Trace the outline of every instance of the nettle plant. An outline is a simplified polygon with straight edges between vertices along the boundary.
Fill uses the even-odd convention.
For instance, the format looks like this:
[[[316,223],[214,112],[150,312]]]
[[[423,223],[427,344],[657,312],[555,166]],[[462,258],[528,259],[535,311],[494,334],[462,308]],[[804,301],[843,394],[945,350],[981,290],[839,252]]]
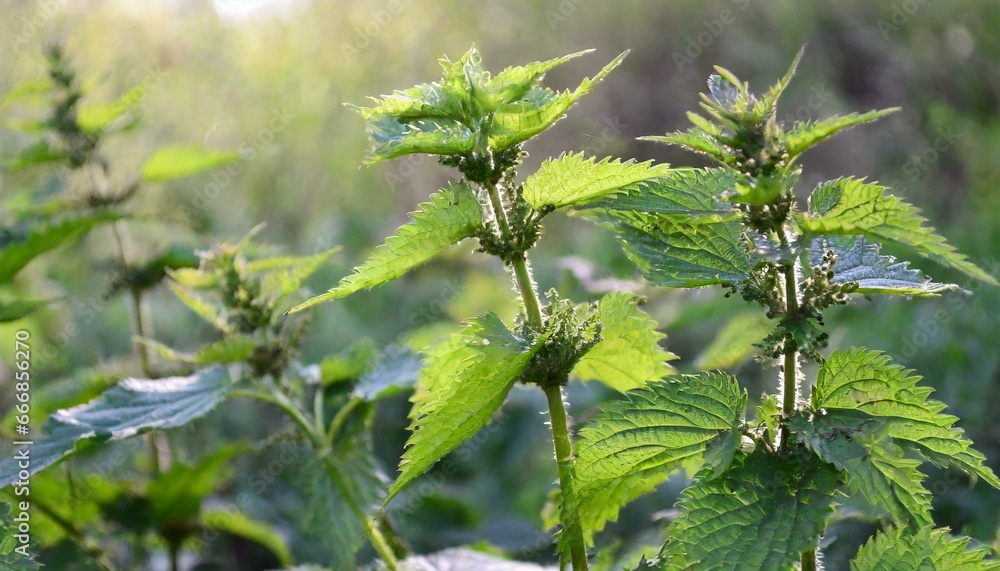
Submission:
[[[573,56],[507,69],[492,78],[473,49],[457,62],[442,60],[444,79],[376,99],[374,107],[353,107],[366,119],[375,145],[369,163],[416,152],[438,154],[440,163],[458,168],[464,177],[440,191],[341,285],[298,309],[394,280],[462,239],[478,238],[480,251],[499,257],[510,271],[523,311],[509,326],[492,313],[467,321],[465,330],[429,348],[413,400],[411,438],[386,501],[487,423],[516,383],[537,385],[547,396],[560,484],[551,522],[559,527],[559,551],[563,564],[586,570],[594,536],[631,500],[654,489],[677,469],[695,474],[658,556],[640,567],[672,569],[815,569],[825,525],[845,496],[855,496],[872,516],[892,524],[863,547],[853,564],[855,569],[990,567],[985,550],[965,550],[969,540],[932,527],[930,495],[917,468],[922,461],[960,470],[1000,488],[1000,482],[927,389],[916,385],[920,378],[878,352],[856,347],[824,358],[823,310],[861,295],[932,296],[958,286],[937,283],[880,251],[878,239],[901,243],[934,260],[991,284],[997,282],[944,242],[913,207],[874,184],[846,177],[818,185],[804,211],[798,208],[792,189],[799,176],[801,153],[841,130],[882,117],[894,109],[782,126],[776,120],[776,103],[796,68],[765,94],[758,95],[721,67],[701,105],[708,117],[690,114],[694,129],[652,139],[686,147],[715,159],[721,167],[671,170],[667,166],[592,159],[574,153],[547,160],[521,184],[516,177],[522,142],[548,128],[592,85],[621,61],[621,56],[574,92],[557,93],[536,85],[544,72]],[[632,294],[610,293],[595,304],[574,305],[550,290],[543,305],[528,267],[527,253],[539,238],[541,219],[556,209],[570,209],[613,228],[650,284],[673,287],[720,285],[765,309],[774,326],[759,346],[760,360],[779,365],[778,392],[764,396],[752,420],[746,420],[747,394],[732,376],[717,372],[671,376],[652,320],[640,313]],[[627,394],[588,422],[572,442],[562,390],[571,377],[600,380]],[[805,399],[805,360],[821,364],[810,399]]]
[[[673,371],[666,362],[676,357],[660,347],[654,321],[638,308],[639,299],[633,294],[614,292],[596,302],[576,305],[550,289],[542,300],[531,274],[527,255],[541,235],[541,221],[554,210],[575,207],[628,184],[667,172],[666,167],[586,158],[581,154],[567,154],[548,160],[520,184],[516,179],[524,142],[550,128],[584,94],[622,61],[624,53],[573,91],[558,92],[538,85],[546,71],[584,53],[508,68],[493,76],[482,68],[479,53],[474,48],[457,61],[441,60],[443,79],[378,98],[373,107],[353,107],[367,122],[374,145],[369,164],[414,152],[439,155],[439,163],[457,168],[463,177],[436,193],[360,267],[332,290],[296,308],[301,309],[388,282],[426,262],[462,239],[477,238],[481,252],[498,257],[509,270],[523,310],[510,325],[491,312],[468,320],[463,330],[427,349],[424,366],[413,398],[411,434],[400,464],[400,474],[388,492],[386,503],[427,469],[487,425],[516,383],[537,386],[547,397],[562,500],[559,519],[564,539],[564,560],[571,560],[574,569],[587,569],[586,530],[576,507],[577,482],[573,466],[574,453],[562,388],[573,378],[600,381],[620,391],[638,388]]]
[[[931,498],[918,467],[925,461],[962,472],[1000,489],[999,480],[938,401],[928,398],[933,390],[919,385],[920,377],[873,349],[853,348],[824,357],[823,310],[851,302],[854,295],[932,296],[959,286],[937,283],[880,251],[880,241],[894,242],[976,279],[996,285],[996,280],[949,246],[914,208],[881,186],[850,177],[819,183],[801,210],[792,191],[802,169],[797,161],[806,150],[844,129],[882,117],[895,109],[782,125],[775,120],[777,100],[793,76],[797,57],[788,74],[764,94],[755,94],[732,73],[718,67],[700,104],[705,115],[688,113],[694,128],[649,139],[683,147],[714,159],[718,168],[678,169],[627,187],[586,207],[616,232],[629,256],[651,284],[668,287],[721,286],[764,309],[774,326],[758,347],[761,363],[778,365],[778,391],[763,397],[751,421],[746,418],[747,395],[731,375],[712,372],[654,382],[607,407],[581,430],[575,462],[577,513],[585,530],[592,533],[616,518],[621,505],[651,490],[680,467],[696,474],[692,486],[685,490],[658,558],[644,565],[665,569],[790,569],[819,567],[819,542],[837,504],[847,496],[858,509],[889,524],[858,552],[852,569],[917,569],[996,568],[1000,562],[983,560],[988,550],[965,551],[969,540],[932,527]],[[802,366],[806,360],[820,364],[816,379],[805,379]]]
[[[40,434],[31,433],[30,466],[26,470],[16,457],[0,462],[0,495],[16,505],[25,500],[15,489],[30,490],[32,541],[30,559],[14,552],[10,506],[0,504],[0,568],[101,569],[148,568],[155,557],[165,555],[172,569],[178,569],[181,551],[220,550],[217,539],[242,538],[269,553],[260,558],[288,568],[293,564],[290,547],[267,525],[248,516],[239,501],[207,508],[205,500],[221,493],[234,477],[230,464],[236,456],[277,451],[294,459],[306,505],[295,525],[323,539],[319,557],[334,568],[351,568],[366,536],[383,560],[391,562],[406,549],[396,540],[387,521],[373,522],[372,513],[384,494],[385,481],[373,458],[372,433],[375,402],[411,387],[422,363],[408,348],[382,353],[366,340],[308,367],[297,359],[310,322],[306,315],[284,317],[287,309],[306,298],[303,282],[327,262],[337,249],[303,257],[282,255],[254,240],[257,228],[236,244],[221,243],[200,252],[176,246],[151,254],[128,252],[129,238],[122,221],[151,223],[148,217],[129,208],[138,190],[148,185],[192,175],[239,159],[238,153],[183,147],[163,148],[142,164],[141,173],[118,175],[103,150],[104,141],[137,125],[136,108],[147,88],[134,88],[112,104],[90,104],[64,52],[56,46],[47,52],[48,78],[23,84],[7,95],[2,105],[48,103],[47,118],[17,123],[38,140],[4,165],[13,178],[44,167],[51,169],[24,185],[14,184],[0,228],[0,323],[21,321],[55,301],[21,292],[44,289],[23,279],[22,270],[49,252],[105,225],[109,225],[115,257],[98,299],[70,300],[77,317],[87,321],[125,293],[134,340],[132,354],[119,363],[71,370],[65,380],[48,381],[49,372],[56,368],[43,350],[46,332],[30,328],[36,356],[30,375],[30,410],[14,408],[3,420],[4,433],[13,434],[12,425],[46,420]],[[189,425],[232,397],[252,398],[278,407],[292,420],[292,428],[275,430],[262,442],[248,442],[239,436],[194,459],[165,431]],[[145,294],[162,284],[217,331],[218,338],[192,351],[177,351],[155,340]],[[250,479],[262,494],[277,476],[267,471]],[[70,459],[83,456],[78,472]],[[128,439],[107,455],[110,445]]]

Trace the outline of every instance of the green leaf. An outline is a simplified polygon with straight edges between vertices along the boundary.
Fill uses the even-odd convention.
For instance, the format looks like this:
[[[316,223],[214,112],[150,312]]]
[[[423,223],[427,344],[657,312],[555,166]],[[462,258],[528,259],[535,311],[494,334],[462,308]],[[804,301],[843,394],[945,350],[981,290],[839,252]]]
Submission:
[[[54,300],[49,299],[29,298],[15,298],[11,299],[0,299],[0,323],[6,323],[21,320],[36,311],[46,306]]]
[[[29,537],[24,543],[14,535],[19,535],[10,504],[0,502],[0,571],[15,571],[27,569],[40,569],[44,567],[35,560],[34,554],[38,547],[33,539]]]
[[[849,492],[853,496],[861,495],[880,512],[874,515],[888,514],[897,525],[917,528],[931,523],[931,494],[923,485],[924,475],[917,470],[921,461],[905,458],[903,449],[881,436],[866,433],[863,417],[860,423],[843,423],[844,414],[829,414],[808,420],[802,417],[793,417],[789,423],[798,441],[803,442],[823,460],[846,472]]]
[[[236,151],[215,151],[196,146],[163,147],[145,161],[141,169],[142,175],[145,180],[152,182],[161,182],[190,176],[228,164],[238,161],[240,157],[240,153]]]
[[[520,100],[509,103],[501,104],[495,112],[489,133],[489,145],[494,149],[502,149],[518,144],[543,132],[564,116],[570,107],[622,62],[629,51],[625,51],[608,64],[595,77],[584,79],[574,91],[559,92],[544,88],[535,87],[528,90]]]
[[[31,224],[26,227],[8,228],[0,229],[0,284],[8,282],[33,259],[59,246],[80,236],[99,224],[120,220],[121,215],[106,213],[94,213],[69,218],[56,222]]]
[[[455,154],[471,152],[475,148],[476,134],[466,126],[452,119],[431,117],[411,120],[405,122],[389,116],[378,116],[368,121],[368,131],[375,145],[365,162],[370,165],[382,160],[394,158],[413,153],[444,154]]]
[[[390,490],[386,503],[410,482],[488,423],[494,413],[498,410],[528,362],[545,340],[540,338],[532,344],[512,334],[496,314],[489,313],[469,321],[469,327],[429,350],[418,383],[418,389],[412,398],[410,437],[400,463],[400,475]]]
[[[793,569],[802,551],[813,546],[825,526],[825,518],[832,513],[835,493],[840,483],[839,474],[833,467],[814,458],[782,458],[763,450],[735,460],[727,472],[709,481],[700,480],[685,491],[678,505],[680,513],[668,529],[668,539],[661,554],[665,569],[727,569],[780,571]]]
[[[53,85],[51,80],[48,76],[34,78],[20,82],[10,89],[0,101],[0,109],[18,101],[33,100],[41,101],[43,96],[48,94],[52,89]]]
[[[86,404],[57,411],[44,426],[46,436],[35,439],[30,451],[31,457],[30,473],[35,473],[77,452],[111,441],[121,440],[154,429],[172,428],[184,425],[208,413],[225,397],[233,383],[225,366],[217,366],[186,377],[175,377],[152,380],[130,378],[107,390],[98,398]],[[18,460],[9,459],[0,463],[0,488],[8,486],[18,479]]]
[[[391,396],[410,389],[415,385],[419,378],[423,363],[421,357],[407,349],[403,349],[396,352],[382,354],[371,369],[361,375],[352,393],[353,396],[370,402]]]
[[[653,166],[651,162],[638,163],[630,162],[623,163],[619,160],[604,159],[598,162],[595,157],[585,158],[583,153],[561,155],[557,158],[547,160],[525,181],[523,189],[525,201],[535,209],[560,208],[582,204],[618,190],[622,187],[665,173],[669,167],[665,164]]]
[[[798,171],[786,175],[782,174],[764,175],[750,178],[739,177],[734,184],[734,191],[724,196],[727,201],[747,204],[760,205],[771,204],[788,189],[791,189],[798,177]]]
[[[293,308],[289,313],[294,313],[326,301],[343,297],[360,290],[374,287],[395,279],[435,257],[448,247],[466,238],[477,235],[482,227],[482,209],[472,189],[464,183],[455,183],[431,196],[431,202],[421,204],[419,210],[411,214],[412,222],[400,227],[395,234],[373,252],[366,262],[356,269],[353,274],[341,280],[338,286]]]
[[[755,345],[763,340],[773,329],[773,323],[762,314],[756,311],[740,313],[732,317],[716,335],[712,341],[699,357],[696,364],[698,368],[703,370],[728,369],[739,365],[746,361],[752,354]]]
[[[858,287],[852,293],[897,295],[919,297],[936,296],[945,291],[954,291],[960,293],[969,293],[955,284],[934,283],[919,270],[910,268],[908,262],[897,262],[893,256],[880,255],[880,244],[870,242],[863,236],[825,236],[815,238],[809,250],[810,260],[813,267],[820,264],[825,253],[831,251],[837,256],[833,269],[833,283],[856,283]]]
[[[996,488],[1000,489],[1000,480],[985,463],[985,457],[973,448],[961,429],[953,426],[957,418],[943,412],[946,407],[943,403],[928,398],[934,389],[917,385],[921,377],[898,365],[891,365],[888,357],[880,352],[857,347],[845,352],[835,352],[820,369],[812,398],[813,411],[825,411],[831,421],[859,432],[872,433],[877,430],[906,450],[912,450],[938,466],[956,468],[974,477],[980,477]]]
[[[11,172],[15,172],[39,165],[63,161],[67,155],[63,152],[52,148],[48,141],[42,140],[24,149],[15,157],[6,161],[5,168]]]
[[[487,91],[503,103],[510,103],[521,99],[529,89],[539,82],[546,72],[570,60],[595,51],[591,49],[577,52],[564,56],[540,62],[532,62],[523,66],[511,66],[498,73],[495,77],[489,80],[486,86]]]
[[[634,293],[614,292],[603,297],[598,304],[597,311],[601,325],[601,340],[580,358],[573,370],[574,374],[585,380],[598,380],[615,389],[622,392],[643,386],[677,371],[665,363],[678,357],[662,348],[659,342],[667,336],[656,331],[656,322],[638,308],[639,298]]]
[[[804,122],[796,123],[785,135],[785,145],[789,155],[789,159],[793,159],[805,151],[843,130],[865,123],[873,121],[900,110],[900,108],[891,108],[883,110],[873,111],[861,114],[855,112],[845,116],[837,116],[815,122]]]
[[[850,565],[851,571],[983,571],[1000,569],[1000,561],[994,559],[986,560],[990,550],[984,549],[968,549],[970,538],[950,536],[948,529],[935,529],[928,525],[916,532],[898,527],[879,532],[862,547]]]
[[[357,506],[367,514],[373,513],[382,501],[387,482],[376,465],[372,439],[374,409],[368,404],[354,410],[352,420],[348,422],[335,440],[328,460],[314,455],[302,447],[289,442],[282,454],[287,454],[297,467],[298,487],[303,490],[306,503],[302,512],[303,519],[297,522],[310,549],[306,556],[328,562],[333,569],[357,569],[355,555],[365,544],[366,531],[363,526],[371,524],[360,520],[351,504]]]
[[[912,248],[923,256],[964,273],[969,276],[994,285],[1000,285],[996,279],[970,262],[965,256],[957,251],[930,227],[917,208],[894,196],[885,194],[885,187],[850,178],[843,178],[820,185],[811,195],[809,213],[799,217],[800,226],[805,230],[817,234],[866,235],[896,242]]]
[[[740,213],[720,198],[734,189],[738,177],[731,170],[722,168],[694,169],[672,169],[660,176],[644,180],[624,187],[614,195],[581,206],[587,208],[638,212],[666,216],[692,223],[707,223],[740,220]]]
[[[253,273],[262,273],[262,284],[265,295],[276,303],[297,292],[303,287],[303,282],[321,268],[341,247],[337,247],[311,256],[287,256],[261,259],[252,261],[247,264],[247,271]]]
[[[145,497],[149,500],[150,515],[157,526],[162,526],[173,522],[190,520],[198,517],[204,499],[230,478],[233,471],[230,465],[233,458],[246,450],[238,446],[229,445],[220,447],[210,452],[193,465],[188,465],[182,462],[173,462],[168,470],[158,475],[147,485]]]
[[[156,351],[158,355],[164,359],[201,365],[234,363],[246,361],[250,358],[258,343],[253,338],[243,335],[234,334],[225,336],[224,338],[206,345],[196,353],[182,353],[154,340],[143,338],[137,338],[138,341]]]
[[[266,548],[276,556],[282,566],[289,566],[293,564],[291,553],[284,539],[274,530],[266,524],[251,519],[243,513],[234,509],[203,511],[200,515],[200,523],[203,528],[224,532],[234,536],[241,537]]]
[[[77,114],[77,123],[82,131],[93,134],[103,131],[113,122],[128,113],[145,95],[148,90],[145,86],[139,85],[126,92],[114,102],[109,104],[85,105],[80,107]]]
[[[742,241],[743,229],[739,221],[720,223],[703,223],[699,221],[683,220],[670,216],[658,216],[636,212],[621,212],[609,211],[611,225],[622,242],[627,256],[637,265],[645,278],[653,285],[671,287],[694,287],[742,281],[747,278],[752,267],[750,258]]]
[[[363,338],[356,341],[345,350],[337,354],[329,355],[320,362],[320,383],[326,385],[358,379],[365,373],[371,369],[376,360],[377,347],[370,339]]]
[[[724,468],[741,444],[740,426],[747,398],[734,377],[720,373],[704,372],[694,376],[684,376],[651,383],[645,387],[625,393],[625,399],[614,401],[580,430],[575,465],[578,487],[579,513],[588,538],[603,528],[606,522],[616,520],[621,506],[638,497],[651,491],[674,471],[683,467],[692,473],[701,468],[710,449],[718,462],[714,468]]]
[[[586,51],[551,60],[506,69],[493,78],[482,68],[479,53],[473,48],[458,61],[440,60],[445,75],[441,81],[417,86],[374,100],[376,105],[370,108],[348,105],[365,118],[374,146],[366,162],[369,164],[411,153],[460,154],[474,151],[480,134],[488,136],[488,144],[496,151],[520,143],[542,132],[562,117],[570,107],[608,73],[621,62],[625,54],[619,56],[592,79],[585,79],[575,91],[558,92],[536,85],[546,71]]]
[[[707,156],[723,164],[731,163],[732,150],[720,142],[716,138],[705,133],[703,129],[690,129],[686,131],[680,131],[669,133],[663,136],[650,136],[640,137],[639,140],[658,142],[681,147],[693,152]],[[704,121],[700,116],[695,115],[699,120]]]
[[[219,304],[207,300],[175,282],[167,282],[166,285],[175,295],[181,301],[189,308],[209,323],[225,333],[231,333],[232,329],[227,320],[225,308]]]

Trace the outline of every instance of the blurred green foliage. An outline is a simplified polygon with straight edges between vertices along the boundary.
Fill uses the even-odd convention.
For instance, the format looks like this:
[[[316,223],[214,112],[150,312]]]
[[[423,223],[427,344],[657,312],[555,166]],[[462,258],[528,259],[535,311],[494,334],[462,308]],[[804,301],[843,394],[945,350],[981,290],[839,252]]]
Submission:
[[[117,102],[140,116],[140,125],[104,144],[119,174],[138,172],[145,159],[165,144],[241,151],[241,160],[227,168],[145,189],[132,205],[146,219],[129,244],[139,263],[172,248],[197,249],[240,237],[260,222],[267,222],[261,238],[303,256],[345,245],[344,253],[311,280],[317,292],[329,287],[397,227],[421,200],[447,182],[447,171],[426,158],[406,157],[359,170],[368,145],[361,120],[340,104],[438,77],[435,60],[443,54],[456,58],[474,42],[500,67],[596,47],[597,55],[553,69],[546,82],[560,89],[627,48],[633,53],[549,134],[527,145],[529,173],[541,159],[568,150],[687,165],[699,162],[683,152],[634,140],[682,128],[714,63],[726,66],[759,90],[780,76],[801,44],[808,45],[798,76],[784,96],[786,119],[822,118],[856,109],[902,107],[903,111],[873,126],[853,130],[807,155],[802,195],[818,181],[843,173],[885,183],[920,207],[940,233],[991,274],[1000,276],[1000,34],[1000,5],[990,0],[847,2],[728,0],[705,2],[486,1],[482,2],[192,0],[60,2],[3,0],[0,27],[0,156],[6,162],[31,144],[38,106],[3,99],[17,84],[45,75],[44,45],[61,40],[85,86],[89,121],[106,121]],[[398,532],[419,552],[484,540],[519,558],[546,558],[550,543],[536,531],[554,472],[538,395],[516,389],[501,418],[424,478],[436,484],[430,494],[403,494],[388,510]],[[919,264],[942,282],[955,282],[976,293],[970,298],[953,293],[912,304],[883,300],[829,311],[830,347],[862,345],[887,352],[925,377],[996,471],[1000,468],[1000,326],[1000,292],[930,264]],[[0,339],[12,339],[16,327],[34,331],[45,385],[74,374],[82,385],[120,368],[131,341],[124,301],[103,297],[110,281],[99,276],[114,263],[108,237],[100,231],[28,266],[6,293],[61,300],[17,324],[0,324]],[[450,330],[453,318],[467,318],[515,297],[499,265],[457,251],[394,284],[318,308],[303,360],[313,363],[366,335],[379,344],[420,344]],[[636,276],[610,235],[577,220],[551,219],[534,258],[537,279],[579,299]],[[666,291],[641,288],[684,372],[694,370],[698,357],[729,365],[726,359],[705,351],[729,315],[720,290]],[[998,496],[949,472],[929,473],[938,522],[995,545],[1000,519]],[[245,512],[280,526],[303,505],[292,474],[281,474],[266,495],[256,494],[248,477],[272,461],[269,450],[232,461],[237,475],[222,492],[230,499],[246,494]],[[193,461],[239,434],[266,439],[281,420],[278,414],[249,417],[238,404],[172,436],[172,443]],[[149,294],[156,339],[186,351],[214,339],[211,329],[161,288]],[[673,479],[656,493],[628,507],[602,539],[623,547],[648,541],[685,482]],[[378,409],[376,449],[383,467],[395,467],[405,439],[407,401],[399,396]],[[0,192],[52,195],[75,182],[43,169],[19,172],[4,166]],[[838,569],[872,531],[870,524],[847,520],[834,525],[826,565]],[[589,384],[571,392],[571,413],[580,421],[609,391]],[[732,365],[755,398],[763,391],[761,366],[747,360]],[[10,384],[13,346],[0,344],[0,386]],[[295,555],[309,555],[317,546],[304,539],[291,542]],[[244,559],[240,569],[264,568]],[[205,557],[227,547],[213,543]]]

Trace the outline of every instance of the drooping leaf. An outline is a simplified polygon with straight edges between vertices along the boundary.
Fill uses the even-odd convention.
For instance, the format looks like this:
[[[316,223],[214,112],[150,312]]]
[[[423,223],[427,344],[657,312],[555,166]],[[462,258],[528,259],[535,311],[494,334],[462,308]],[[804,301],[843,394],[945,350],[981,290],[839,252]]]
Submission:
[[[595,157],[585,158],[583,153],[575,154],[566,154],[544,161],[537,171],[528,177],[524,184],[524,198],[534,209],[559,208],[579,205],[601,197],[633,183],[660,175],[667,171],[668,165],[663,164],[654,166],[650,161],[642,163],[613,161],[608,157],[598,162]]]
[[[120,440],[155,429],[173,428],[184,425],[208,413],[225,397],[233,383],[226,367],[216,366],[187,377],[175,377],[151,380],[129,378],[110,388],[98,398],[88,403],[56,412],[44,426],[45,436],[35,439],[30,451],[31,461],[30,472],[35,473],[79,451],[111,441]],[[9,459],[0,463],[0,488],[8,486],[18,478],[18,463],[16,459]]]
[[[734,316],[727,322],[698,358],[697,363],[698,368],[703,370],[728,369],[741,364],[749,358],[753,352],[754,345],[760,342],[772,331],[774,324],[758,311],[740,313]]]
[[[795,416],[789,423],[798,441],[804,443],[822,459],[846,472],[848,489],[852,496],[861,495],[878,511],[877,515],[889,515],[897,525],[916,528],[933,523],[931,516],[931,494],[923,485],[924,476],[918,469],[920,461],[904,457],[903,449],[882,436],[866,433],[863,418],[856,424],[837,422],[844,416],[830,414],[807,419]]]
[[[489,313],[470,321],[468,327],[432,349],[426,357],[426,366],[422,369],[417,390],[413,397],[411,434],[400,464],[400,475],[390,490],[388,500],[442,457],[472,436],[488,422],[501,405],[528,362],[545,339],[539,339],[533,344],[512,334],[495,314]]]
[[[645,387],[627,392],[624,399],[614,401],[582,428],[579,435],[575,468],[578,484],[579,513],[588,537],[602,529],[607,521],[616,521],[621,507],[630,501],[651,491],[674,471],[682,467],[693,473],[704,465],[706,453],[712,449],[717,469],[724,468],[741,444],[740,425],[747,398],[734,377],[720,373],[705,372],[692,376],[683,376],[651,383]]]
[[[84,234],[97,225],[115,221],[121,218],[120,215],[109,213],[90,213],[49,223],[42,223],[10,229],[0,229],[0,284],[9,282],[19,271],[35,258],[51,250]]]
[[[790,159],[793,159],[805,151],[843,130],[865,123],[873,121],[900,110],[900,108],[889,108],[860,114],[855,112],[844,116],[837,116],[813,122],[804,122],[796,123],[785,135],[786,148]]]
[[[282,566],[292,565],[293,559],[289,548],[285,541],[279,533],[264,523],[251,519],[245,514],[234,509],[212,509],[200,513],[199,522],[203,528],[225,533],[248,540],[269,550],[278,560]]]
[[[896,242],[912,248],[923,256],[964,273],[969,276],[994,285],[1000,285],[995,278],[973,264],[927,225],[919,210],[898,197],[886,194],[886,187],[850,178],[842,178],[820,185],[810,197],[809,214],[799,217],[800,227],[815,234],[854,235],[862,234]]]
[[[938,466],[956,468],[974,477],[980,477],[996,488],[1000,489],[1000,480],[985,463],[985,457],[974,448],[961,429],[954,426],[957,417],[943,413],[947,405],[929,398],[934,389],[917,385],[922,378],[901,366],[890,364],[890,359],[881,352],[858,348],[843,352],[835,352],[820,369],[812,398],[813,411],[825,411],[831,422],[858,432],[871,433],[876,430],[902,448],[916,452]]]
[[[638,296],[623,292],[613,292],[603,297],[598,304],[597,310],[601,326],[601,340],[580,358],[573,370],[574,374],[585,380],[598,380],[621,392],[637,388],[676,371],[665,362],[678,357],[662,348],[659,343],[666,336],[656,331],[656,322],[638,308]]]
[[[394,158],[413,153],[443,154],[464,153],[472,151],[475,147],[476,134],[468,127],[452,119],[430,117],[404,121],[386,115],[368,120],[368,130],[374,144],[373,148],[365,162],[371,165],[381,160]]]
[[[431,202],[422,204],[419,210],[411,214],[412,221],[399,228],[396,233],[374,251],[365,263],[358,267],[353,274],[343,279],[337,287],[292,309],[289,313],[297,312],[320,303],[388,282],[425,263],[440,253],[449,246],[469,237],[477,235],[482,226],[482,209],[472,189],[464,183],[455,183],[431,196]]]
[[[910,268],[908,262],[897,262],[893,256],[880,254],[880,245],[870,242],[863,236],[822,236],[814,239],[809,251],[811,263],[814,267],[821,263],[824,254],[831,251],[836,255],[836,261],[833,267],[834,275],[832,281],[836,283],[854,282],[859,287],[853,292],[863,294],[875,294],[898,295],[918,297],[935,296],[945,291],[953,291],[964,293],[964,289],[954,284],[934,283],[919,270]]]
[[[704,169],[673,169],[662,175],[646,179],[624,187],[614,195],[582,206],[586,208],[629,211],[673,217],[691,223],[706,223],[738,220],[741,214],[731,205],[721,200],[728,193],[733,191],[738,177],[730,170],[721,168]]]
[[[852,571],[984,571],[1000,569],[1000,560],[985,558],[990,554],[988,549],[969,549],[969,538],[951,536],[947,528],[941,529],[926,526],[915,532],[901,527],[879,532],[862,547],[850,565]]]
[[[622,242],[627,256],[637,265],[645,278],[653,285],[671,287],[695,287],[736,282],[746,279],[753,266],[742,240],[742,225],[737,221],[721,223],[701,223],[697,221],[679,220],[675,217],[650,215],[637,212],[609,212],[611,225]]]
[[[411,388],[418,380],[423,363],[419,355],[407,349],[393,353],[385,353],[378,358],[372,368],[360,376],[352,394],[356,397],[368,401],[373,401],[397,394]]]
[[[240,153],[236,151],[215,151],[196,146],[163,147],[146,160],[141,169],[142,175],[145,180],[152,182],[161,182],[190,176],[228,164],[238,161],[240,157]]]
[[[712,480],[700,480],[686,490],[678,506],[681,512],[668,529],[668,539],[661,554],[665,569],[727,569],[781,571],[793,569],[802,551],[815,545],[815,541],[825,526],[825,517],[832,513],[835,492],[840,483],[840,473],[829,465],[812,458],[793,457],[786,459],[765,451],[759,451],[734,461],[729,470]]]
[[[584,79],[574,91],[557,92],[546,88],[535,87],[528,90],[521,99],[510,103],[501,104],[495,112],[489,133],[489,145],[495,149],[503,149],[521,143],[543,132],[564,116],[570,107],[622,62],[628,51],[621,54],[608,64],[594,77]]]

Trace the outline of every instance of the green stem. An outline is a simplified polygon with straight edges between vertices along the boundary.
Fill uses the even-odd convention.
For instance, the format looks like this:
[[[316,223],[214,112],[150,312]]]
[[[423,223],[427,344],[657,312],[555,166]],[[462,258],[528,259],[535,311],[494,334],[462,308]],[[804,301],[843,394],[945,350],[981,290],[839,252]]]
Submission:
[[[526,255],[522,256],[511,263],[513,269],[516,285],[525,308],[525,311],[530,323],[539,329],[543,324],[539,298],[534,284],[531,278]],[[509,222],[498,187],[492,183],[487,183],[486,186],[497,223],[502,236],[507,239],[512,235]]]
[[[231,392],[231,396],[254,398],[275,405],[287,413],[308,439],[313,450],[322,458],[325,470],[331,481],[345,499],[350,509],[361,523],[368,540],[390,571],[397,571],[398,562],[393,551],[379,529],[375,520],[368,517],[355,499],[349,487],[342,478],[334,461],[329,455],[330,450],[326,442],[326,435],[322,430],[318,431],[301,410],[282,392],[276,386],[270,393],[248,390],[239,390]]]
[[[586,571],[588,567],[587,557],[581,520],[573,502],[575,497],[575,483],[573,469],[573,455],[561,385],[550,385],[543,388],[548,402],[553,439],[563,502],[562,509],[563,531],[570,539],[572,565],[573,571]]]
[[[339,410],[332,420],[326,433],[326,441],[329,445],[333,444],[334,440],[338,434],[352,411],[359,405],[365,401],[359,398],[352,398]]]
[[[802,552],[800,558],[800,571],[816,571],[816,552],[813,547]]]
[[[561,385],[551,385],[543,387],[548,403],[561,492],[563,499],[563,510],[561,516],[564,533],[569,539],[573,571],[587,571],[588,563],[582,525],[579,514],[572,503],[575,496],[575,485],[573,467],[574,460],[562,390]],[[511,262],[515,282],[529,323],[540,331],[544,324],[539,298],[536,287],[531,278],[526,255],[522,255]],[[498,187],[492,183],[487,183],[487,188],[494,213],[500,232],[505,239],[511,237],[511,228]]]
[[[149,352],[149,348],[139,340],[149,336],[144,317],[144,304],[141,290],[129,286],[125,294],[129,308],[129,321],[132,337],[133,350],[138,361],[142,375],[146,378],[152,378],[152,363]],[[125,245],[127,241],[126,231],[122,221],[116,221],[111,226],[112,236],[119,264],[124,272],[129,270],[129,256]],[[159,476],[162,472],[161,460],[164,456],[162,443],[158,439],[156,431],[151,431],[147,437],[148,441],[152,472],[154,477]],[[109,186],[108,178],[100,165],[91,165],[88,171],[97,190],[102,194],[107,193]]]
[[[786,345],[786,349],[784,354],[783,373],[784,378],[782,400],[782,417],[787,420],[794,413],[798,392],[797,365],[797,353],[794,348]],[[786,316],[793,316],[798,312],[797,285],[794,263],[785,269],[785,282]],[[779,434],[778,449],[783,452],[787,449],[790,433],[786,424],[782,424]]]

